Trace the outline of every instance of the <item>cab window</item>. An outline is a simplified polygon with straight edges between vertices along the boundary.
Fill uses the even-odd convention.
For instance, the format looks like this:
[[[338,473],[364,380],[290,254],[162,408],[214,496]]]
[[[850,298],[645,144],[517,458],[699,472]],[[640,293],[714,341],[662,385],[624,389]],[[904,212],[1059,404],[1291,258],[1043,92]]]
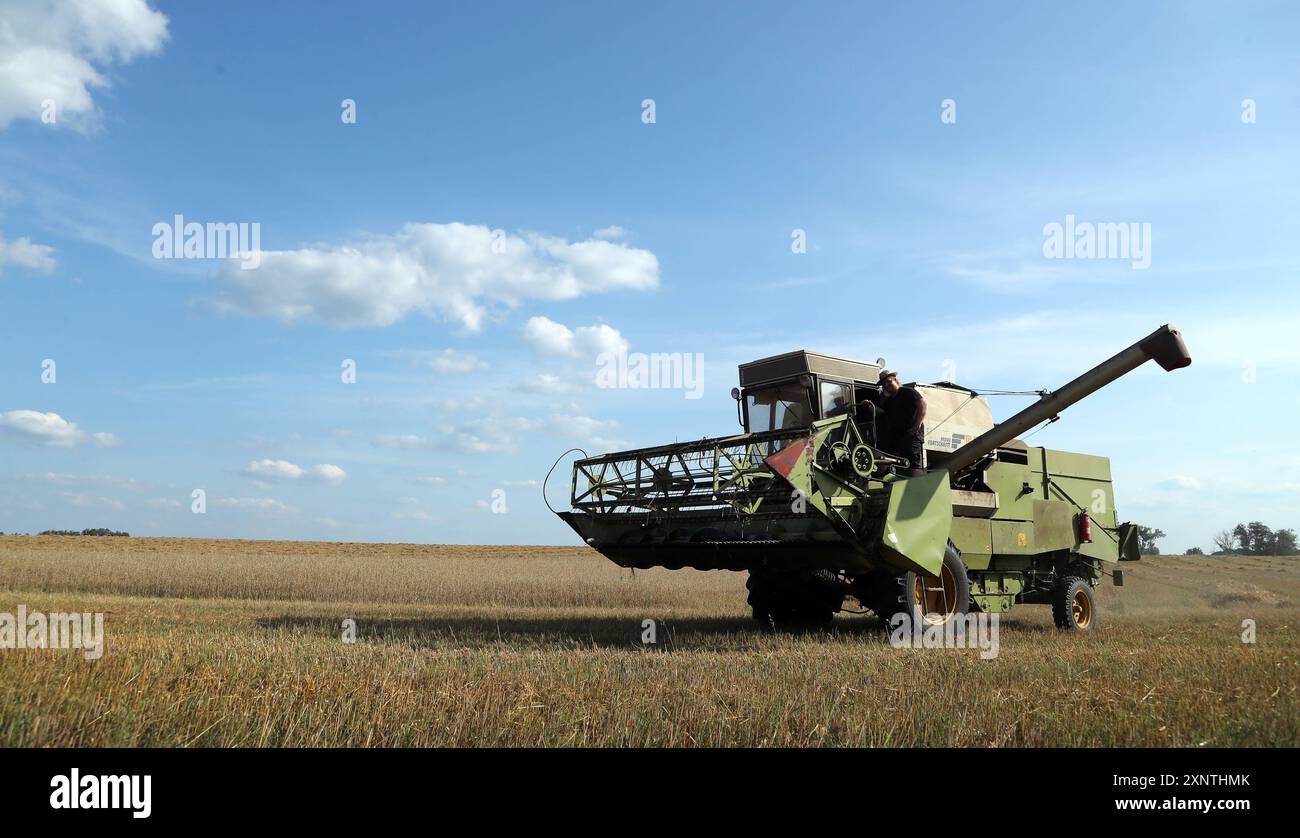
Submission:
[[[820,383],[820,395],[821,417],[827,418],[845,413],[852,402],[852,390],[851,385],[836,382],[824,381]]]
[[[808,388],[796,383],[795,382],[750,392],[746,396],[749,431],[754,432],[803,427],[809,425],[813,420]]]

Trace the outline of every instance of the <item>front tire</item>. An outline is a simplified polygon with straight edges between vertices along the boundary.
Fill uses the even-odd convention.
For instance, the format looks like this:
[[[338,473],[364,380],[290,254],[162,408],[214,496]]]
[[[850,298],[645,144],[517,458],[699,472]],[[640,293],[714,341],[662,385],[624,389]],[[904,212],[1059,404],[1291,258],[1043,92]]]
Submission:
[[[772,628],[786,630],[827,629],[832,624],[834,615],[842,606],[846,587],[833,572],[826,570],[807,570],[790,572],[775,572],[751,571],[746,584],[749,591],[748,600],[755,621]]]
[[[913,626],[942,625],[969,612],[971,606],[970,583],[966,567],[957,548],[950,541],[946,547],[939,576],[910,571],[893,578],[888,584],[889,590],[874,609],[885,624],[889,626],[895,614],[902,613],[907,614]]]
[[[1097,610],[1094,590],[1087,580],[1076,576],[1068,576],[1058,579],[1054,587],[1052,604],[1054,622],[1057,628],[1068,631],[1088,631],[1093,629],[1097,622]]]

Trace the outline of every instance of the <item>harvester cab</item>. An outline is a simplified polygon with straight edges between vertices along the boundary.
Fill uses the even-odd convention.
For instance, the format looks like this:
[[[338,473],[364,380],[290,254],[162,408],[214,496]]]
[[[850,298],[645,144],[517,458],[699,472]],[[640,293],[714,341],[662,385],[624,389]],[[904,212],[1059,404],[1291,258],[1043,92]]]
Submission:
[[[740,365],[740,386],[733,391],[743,433],[589,457],[574,462],[569,510],[557,514],[592,547],[623,567],[748,571],[749,603],[757,620],[777,626],[826,625],[850,596],[888,621],[901,614],[916,622],[943,623],[972,611],[999,613],[1018,603],[1050,604],[1059,628],[1088,630],[1096,624],[1094,589],[1112,562],[1137,558],[1134,526],[1118,520],[1107,458],[1028,446],[1017,437],[1152,358],[1168,371],[1191,362],[1178,330],[1165,326],[1054,392],[1042,392],[1038,401],[1001,423],[993,423],[988,403],[979,393],[950,383],[916,384],[929,404],[924,429],[925,473],[912,478],[904,460],[880,450],[874,421],[853,408],[877,388],[880,366],[806,351],[788,353]]]
[[[813,421],[849,415],[865,442],[875,448],[882,462],[894,467],[905,465],[902,459],[879,452],[877,418],[873,412],[859,413],[856,406],[880,393],[880,362],[870,364],[803,350],[749,362],[739,366],[740,387],[732,389],[732,395],[738,402],[741,428],[750,433],[808,427]],[[945,381],[929,384],[911,383],[925,398],[931,410],[924,425],[924,461],[918,467],[942,463],[946,455],[970,439],[994,427],[988,401],[973,391]]]

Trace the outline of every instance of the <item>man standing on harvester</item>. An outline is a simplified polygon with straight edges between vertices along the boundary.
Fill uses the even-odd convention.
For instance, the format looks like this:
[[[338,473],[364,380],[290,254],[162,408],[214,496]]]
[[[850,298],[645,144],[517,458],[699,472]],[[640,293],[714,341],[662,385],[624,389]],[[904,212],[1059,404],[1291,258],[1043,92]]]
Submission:
[[[914,387],[905,387],[900,384],[895,370],[882,369],[879,374],[880,392],[869,394],[867,400],[859,404],[877,412],[877,446],[887,453],[908,459],[912,477],[922,474],[924,430],[924,421],[926,414],[926,403],[922,394]]]

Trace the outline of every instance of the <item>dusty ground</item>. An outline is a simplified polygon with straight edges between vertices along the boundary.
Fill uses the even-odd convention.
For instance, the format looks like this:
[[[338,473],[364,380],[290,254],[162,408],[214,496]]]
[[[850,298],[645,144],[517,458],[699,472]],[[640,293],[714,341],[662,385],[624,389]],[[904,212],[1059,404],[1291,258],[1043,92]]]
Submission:
[[[81,745],[1090,745],[1300,745],[1300,558],[1151,557],[1127,566],[1125,588],[1102,587],[1099,630],[1081,637],[1057,633],[1044,606],[1020,606],[1001,622],[999,657],[987,661],[971,650],[896,650],[868,617],[842,616],[830,635],[797,636],[759,632],[746,615],[742,574],[621,570],[584,548],[487,547],[0,536],[0,611],[105,611],[105,653],[93,662],[74,651],[0,649],[0,746]],[[640,644],[644,619],[658,620],[658,645]],[[357,621],[357,643],[341,642],[345,619]],[[1245,619],[1255,620],[1257,643],[1241,642]]]

